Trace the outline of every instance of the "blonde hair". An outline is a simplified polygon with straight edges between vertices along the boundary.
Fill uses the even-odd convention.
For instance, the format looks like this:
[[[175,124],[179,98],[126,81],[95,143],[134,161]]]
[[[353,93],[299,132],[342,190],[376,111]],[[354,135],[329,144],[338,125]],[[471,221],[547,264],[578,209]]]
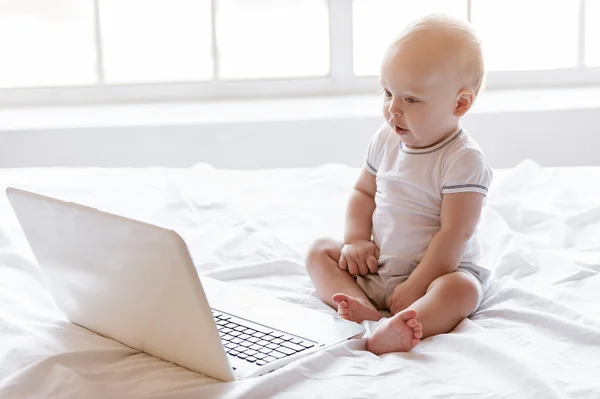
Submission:
[[[434,38],[438,40],[436,50],[447,53],[452,50],[451,56],[459,83],[464,87],[472,89],[476,96],[484,85],[484,79],[485,71],[481,43],[472,26],[468,22],[442,14],[430,14],[410,23],[394,41],[393,44],[402,44],[417,39],[425,39]]]

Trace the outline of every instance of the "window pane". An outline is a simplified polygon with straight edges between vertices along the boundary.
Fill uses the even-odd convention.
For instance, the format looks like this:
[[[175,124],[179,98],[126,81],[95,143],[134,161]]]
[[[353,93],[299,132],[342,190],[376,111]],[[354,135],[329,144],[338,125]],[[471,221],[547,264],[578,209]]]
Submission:
[[[100,0],[100,11],[104,61],[105,78],[108,83],[123,83],[165,81],[183,81],[204,80],[212,78],[213,64],[212,57],[210,0]]]
[[[597,22],[600,21],[600,0],[587,0],[585,9],[586,15],[586,48],[585,61],[586,65],[591,66],[600,67],[600,24]]]
[[[353,29],[354,73],[359,76],[378,75],[380,62],[388,46],[395,37],[404,29],[406,25],[422,15],[433,13],[442,13],[467,20],[467,0],[425,0],[421,1],[407,0],[354,0],[353,7]]]
[[[63,85],[94,84],[96,80],[96,63],[94,42],[93,5],[92,0],[0,0],[0,87],[58,86]]]
[[[567,68],[577,66],[578,54],[578,2],[571,0],[472,0],[472,21],[482,41],[487,70],[534,70]]]
[[[226,79],[326,76],[329,72],[329,17],[327,0],[219,0],[217,8],[217,40],[220,58],[220,77]]]

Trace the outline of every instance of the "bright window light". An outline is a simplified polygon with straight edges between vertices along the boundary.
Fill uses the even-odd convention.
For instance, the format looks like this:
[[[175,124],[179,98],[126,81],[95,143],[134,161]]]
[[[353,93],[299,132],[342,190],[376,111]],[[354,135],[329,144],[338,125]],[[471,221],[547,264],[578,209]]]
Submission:
[[[585,64],[588,66],[600,67],[600,0],[587,0],[585,8],[586,14],[586,28],[585,45],[586,43]]]
[[[576,67],[578,63],[578,34],[579,2],[572,0],[472,0],[472,22],[482,40],[487,70],[544,70]]]
[[[92,0],[20,0],[16,1],[0,1],[0,87],[6,88],[21,87],[82,85],[91,85],[96,83],[96,61],[93,23],[94,17]]]
[[[412,21],[425,14],[440,13],[471,21],[482,41],[489,89],[583,85],[600,84],[600,0],[0,0],[0,105],[59,104],[136,101],[184,101],[266,97],[373,93],[378,87],[377,77],[382,56],[389,43]]]
[[[219,0],[217,8],[217,39],[220,65],[219,76],[225,79],[243,79],[324,76],[329,73],[329,13],[327,0]]]
[[[110,83],[164,82],[208,80],[212,78],[213,70],[211,35],[211,0],[100,0],[100,15],[105,81]]]
[[[433,13],[442,13],[467,20],[467,2],[463,0],[427,0],[423,1],[405,0],[354,0],[353,9],[354,73],[359,76],[378,75],[380,62],[388,45],[403,29],[408,23],[423,15]]]

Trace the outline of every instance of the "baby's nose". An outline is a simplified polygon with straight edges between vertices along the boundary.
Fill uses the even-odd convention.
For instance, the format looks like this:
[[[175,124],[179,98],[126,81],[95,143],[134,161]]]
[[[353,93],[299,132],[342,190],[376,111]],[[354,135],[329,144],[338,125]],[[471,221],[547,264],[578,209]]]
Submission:
[[[389,110],[390,114],[395,115],[402,115],[403,113],[402,107],[401,106],[399,102],[393,101],[390,103]]]

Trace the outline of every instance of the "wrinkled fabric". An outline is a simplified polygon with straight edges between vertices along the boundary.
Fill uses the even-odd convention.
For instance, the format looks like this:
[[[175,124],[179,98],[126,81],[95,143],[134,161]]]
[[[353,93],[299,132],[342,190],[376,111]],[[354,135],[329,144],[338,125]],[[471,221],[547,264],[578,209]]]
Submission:
[[[345,342],[302,359],[265,376],[225,384],[139,352],[70,323],[53,302],[5,195],[0,195],[0,398],[235,398],[351,398],[400,397],[439,398],[600,398],[600,184],[600,168],[542,168],[528,160],[512,170],[497,170],[480,227],[484,258],[492,271],[491,282],[479,310],[451,333],[427,339],[411,352],[376,356],[364,351],[365,338]],[[321,236],[342,237],[346,201],[359,170],[339,165],[302,169],[252,171],[217,170],[203,163],[188,169],[141,169],[49,168],[0,170],[0,187],[14,185],[174,229],[186,240],[199,273],[323,312],[335,314],[317,298],[303,265],[303,257],[311,242]],[[376,323],[364,322],[368,332],[376,328]]]

